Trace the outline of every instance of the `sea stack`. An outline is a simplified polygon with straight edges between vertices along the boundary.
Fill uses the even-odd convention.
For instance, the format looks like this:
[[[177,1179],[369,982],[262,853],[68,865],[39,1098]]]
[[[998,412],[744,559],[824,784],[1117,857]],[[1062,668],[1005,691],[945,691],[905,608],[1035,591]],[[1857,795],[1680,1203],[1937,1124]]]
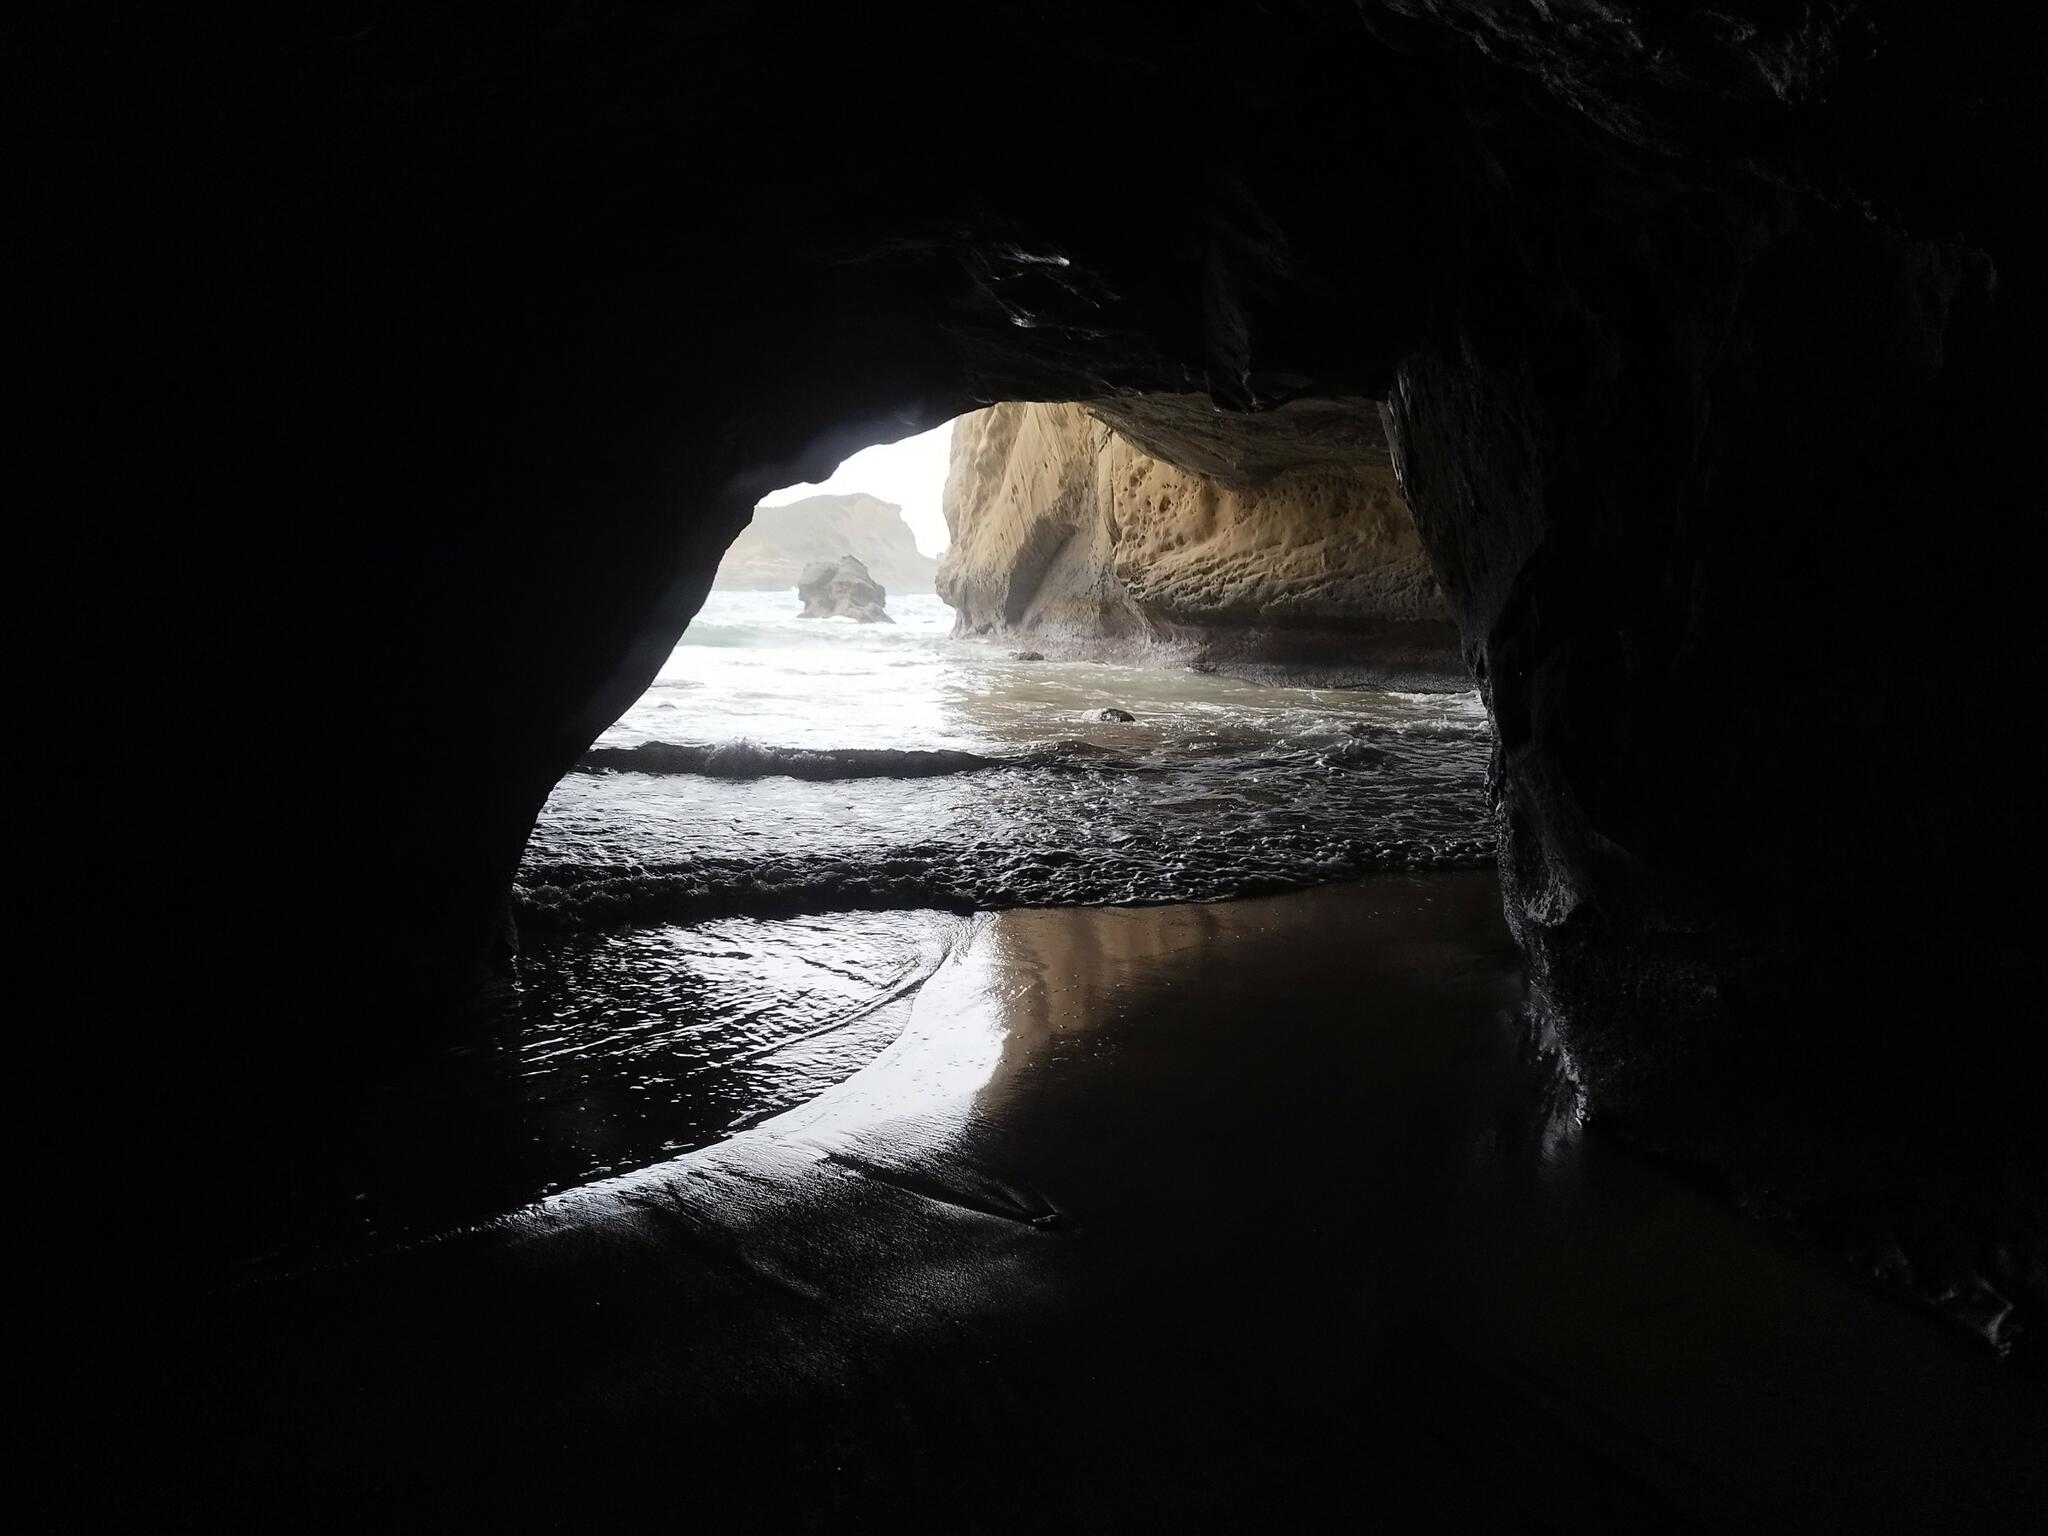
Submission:
[[[847,617],[862,623],[894,623],[886,609],[886,590],[870,574],[862,560],[846,553],[834,561],[817,561],[806,566],[796,587],[803,604],[801,618]]]

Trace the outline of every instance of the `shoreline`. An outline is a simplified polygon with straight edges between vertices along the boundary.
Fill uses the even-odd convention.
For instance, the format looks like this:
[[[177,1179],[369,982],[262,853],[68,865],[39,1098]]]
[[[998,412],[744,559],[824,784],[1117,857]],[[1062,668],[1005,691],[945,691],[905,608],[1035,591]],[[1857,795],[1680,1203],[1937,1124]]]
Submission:
[[[1378,646],[1373,660],[1357,661],[1358,636],[1347,632],[1318,636],[1285,629],[1221,630],[1190,626],[1121,635],[1087,634],[1052,628],[1021,630],[1011,628],[963,629],[957,625],[947,638],[957,644],[981,646],[1016,660],[1034,659],[1063,663],[1091,663],[1146,671],[1214,674],[1267,687],[1450,695],[1472,692],[1478,686],[1453,636],[1433,636],[1430,644],[1404,638]]]
[[[1254,1519],[1312,1527],[1376,1514],[1406,1528],[1927,1528],[2022,1529],[2048,1490],[2030,1452],[2048,1421],[2038,1388],[1645,1162],[1584,1136],[1516,1025],[1514,960],[1489,874],[1408,874],[1197,907],[1027,909],[978,917],[913,1000],[909,1024],[878,1058],[811,1101],[693,1154],[577,1189],[419,1248],[209,1299],[160,1329],[98,1424],[59,1426],[54,1461],[76,1500],[115,1519],[205,1511],[217,1526],[266,1525],[315,1499],[337,1523],[712,1518],[748,1528],[824,1529],[871,1521],[1040,1530],[1047,1521]]]

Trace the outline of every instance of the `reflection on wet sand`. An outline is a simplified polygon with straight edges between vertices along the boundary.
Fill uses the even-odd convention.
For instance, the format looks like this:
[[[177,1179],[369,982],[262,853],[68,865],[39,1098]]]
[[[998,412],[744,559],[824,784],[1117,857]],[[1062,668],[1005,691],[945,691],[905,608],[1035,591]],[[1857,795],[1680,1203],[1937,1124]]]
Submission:
[[[1207,907],[1016,912],[976,919],[914,1004],[906,1033],[871,1065],[818,1100],[709,1150],[580,1191],[410,1254],[220,1298],[130,1395],[126,1432],[69,1450],[79,1484],[120,1510],[229,1512],[228,1524],[275,1521],[313,1496],[358,1523],[719,1523],[740,1529],[1250,1526],[1279,1529],[2027,1529],[2047,1492],[2034,1453],[2048,1424],[2038,1387],[1661,1173],[1582,1135],[1514,1022],[1512,961],[1490,877],[1446,873]]]

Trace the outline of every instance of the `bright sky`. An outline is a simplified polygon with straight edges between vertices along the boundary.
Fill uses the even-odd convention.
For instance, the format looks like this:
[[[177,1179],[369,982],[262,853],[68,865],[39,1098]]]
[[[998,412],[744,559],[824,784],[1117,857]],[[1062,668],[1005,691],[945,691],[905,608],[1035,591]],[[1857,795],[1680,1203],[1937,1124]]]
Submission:
[[[952,427],[950,423],[896,443],[868,447],[847,458],[825,482],[795,484],[762,497],[761,506],[780,506],[815,494],[863,492],[899,505],[921,552],[936,556],[947,547],[948,535],[942,513],[942,494],[947,472]]]

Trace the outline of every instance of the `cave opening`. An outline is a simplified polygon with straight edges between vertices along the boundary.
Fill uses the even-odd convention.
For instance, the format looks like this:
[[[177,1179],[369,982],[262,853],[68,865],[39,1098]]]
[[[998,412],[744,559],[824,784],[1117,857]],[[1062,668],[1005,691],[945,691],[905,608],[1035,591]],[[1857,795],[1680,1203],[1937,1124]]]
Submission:
[[[720,561],[695,613],[643,692],[583,751],[540,808],[513,885],[519,949],[496,1005],[458,1041],[377,1089],[377,1138],[334,1175],[322,1240],[386,1244],[688,1153],[796,1108],[875,1061],[907,1028],[917,996],[983,913],[1040,908],[1150,907],[1240,899],[1399,872],[1490,868],[1495,848],[1484,796],[1492,733],[1389,468],[1375,401],[1306,401],[1269,419],[1222,420],[1205,401],[1155,399],[988,406],[942,426],[851,453],[827,479],[766,492]]]
[[[2038,983],[2039,396],[2043,247],[2027,216],[2040,53],[2019,12],[1854,0],[1822,7],[1306,0],[1237,14],[1138,4],[961,9],[937,27],[916,8],[316,6],[263,20],[72,5],[26,29],[29,291],[30,569],[70,599],[32,663],[30,715],[63,755],[35,776],[31,941],[71,994],[24,1033],[25,1138],[58,1193],[30,1209],[58,1500],[89,1523],[287,1523],[314,1498],[357,1527],[661,1513],[912,1527],[1004,1495],[995,1527],[1108,1511],[1320,1529],[1363,1488],[1429,1505],[1422,1529],[2037,1527],[2048,1234]],[[697,773],[734,743],[652,738],[714,799],[767,783],[825,838],[868,836],[898,798],[788,995],[960,924],[888,1050],[765,1129],[614,1135],[652,1081],[589,1092],[564,1017],[593,1042],[643,1029],[594,1005],[622,968],[734,1016],[784,972],[688,904],[744,886],[763,926],[815,847],[670,870],[559,819],[528,840],[563,777],[600,796],[638,771],[586,758],[661,674],[755,504],[860,449],[982,409],[989,485],[1030,464],[1055,519],[996,520],[954,589],[956,622],[1024,688],[1139,643],[1186,651],[1170,709],[1120,682],[1078,739],[1141,760],[1170,751],[1151,716],[1368,656],[1348,693],[1419,694],[1446,667],[1479,684],[1488,726],[1427,702],[1448,789],[1482,806],[1493,869],[1413,867],[1329,813],[1418,768],[1421,732],[1269,733],[1253,774],[1079,755],[920,777],[849,803],[829,780]],[[518,924],[534,957],[531,1060],[566,1073],[537,1126],[515,1086],[463,1121]],[[1007,898],[1119,864],[1136,878],[1341,876],[1248,900],[1053,907]],[[1361,582],[1273,552],[1259,530],[1334,482],[1383,561]],[[393,1221],[355,1173],[401,1182],[437,1157],[447,1181],[504,1197],[494,1220],[446,1207]],[[988,1447],[1049,1444],[1059,1453],[1019,1499]],[[1034,856],[1018,830],[1055,824],[1070,861]],[[985,785],[1020,814],[977,839]],[[913,894],[936,927],[883,934]],[[534,1478],[562,1464],[662,1474]]]

